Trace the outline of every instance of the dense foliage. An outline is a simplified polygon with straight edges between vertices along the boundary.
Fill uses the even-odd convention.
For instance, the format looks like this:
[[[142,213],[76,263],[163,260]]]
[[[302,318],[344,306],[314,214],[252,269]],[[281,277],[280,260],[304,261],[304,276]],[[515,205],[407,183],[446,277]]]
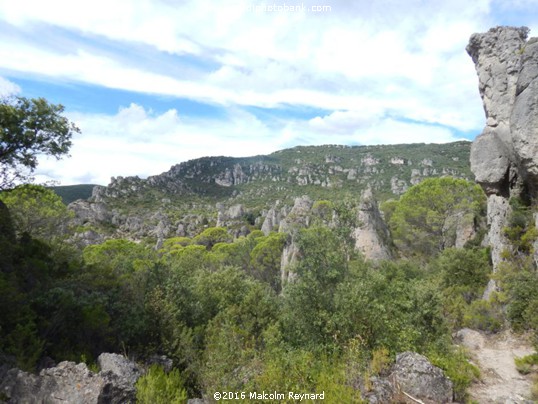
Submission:
[[[311,226],[295,226],[292,237],[284,233],[265,234],[255,228],[246,236],[233,238],[225,228],[207,227],[195,237],[176,237],[164,240],[156,251],[153,240],[148,244],[115,238],[80,250],[69,242],[69,211],[52,191],[31,184],[0,193],[0,336],[0,351],[23,369],[34,370],[43,358],[93,362],[102,351],[120,352],[141,360],[154,354],[165,354],[174,360],[174,369],[170,374],[155,366],[138,382],[138,397],[141,402],[169,402],[219,391],[322,391],[335,402],[360,402],[360,392],[372,388],[371,377],[385,373],[397,353],[408,350],[423,353],[453,379],[458,400],[465,400],[465,389],[477,376],[477,370],[467,362],[464,352],[451,346],[451,333],[464,326],[490,331],[499,330],[507,319],[515,330],[538,330],[538,280],[532,257],[536,236],[531,207],[519,201],[513,201],[513,214],[504,233],[514,243],[497,278],[503,289],[488,301],[481,299],[491,271],[488,251],[469,241],[464,248],[453,248],[452,217],[464,218],[459,223],[480,220],[484,198],[474,185],[458,179],[446,178],[422,182],[400,198],[384,206],[399,253],[405,257],[386,262],[370,263],[352,251],[353,214],[344,205],[321,200],[313,204]],[[282,281],[280,269],[282,252],[293,238],[298,259],[291,268],[287,284]],[[533,368],[522,360],[521,369]]]
[[[72,134],[79,132],[78,128],[61,114],[65,111],[63,106],[51,104],[43,98],[29,99],[22,97],[15,97],[9,99],[5,99],[0,102],[0,189],[10,188],[16,182],[28,179],[30,174],[34,171],[38,163],[37,159],[39,155],[47,155],[60,158],[68,152],[71,145]]]
[[[18,220],[18,212],[27,208],[25,203],[11,203],[30,194],[32,213],[43,218],[44,223],[66,214],[60,199],[41,187],[26,186],[0,195],[10,208],[2,207],[2,271],[0,275],[0,297],[3,311],[0,315],[0,351],[13,356],[21,368],[33,370],[41,358],[84,360],[91,364],[102,351],[120,352],[142,359],[152,354],[165,354],[174,359],[175,373],[166,374],[154,367],[138,384],[140,402],[165,402],[171,397],[197,396],[219,390],[298,390],[321,392],[343,402],[359,401],[360,390],[370,388],[369,379],[387,368],[396,353],[408,350],[423,352],[454,375],[464,375],[458,388],[461,395],[473,376],[461,354],[456,361],[450,341],[451,326],[462,324],[451,305],[454,299],[468,305],[476,299],[487,280],[488,264],[483,251],[448,249],[429,265],[407,261],[384,262],[376,266],[349,252],[349,229],[344,212],[337,228],[324,225],[324,218],[334,206],[326,202],[316,203],[316,209],[322,211],[318,225],[297,229],[294,238],[301,258],[292,269],[293,280],[283,286],[280,277],[280,257],[288,239],[285,234],[255,232],[233,240],[223,228],[208,228],[194,238],[178,237],[165,240],[158,251],[142,244],[118,238],[60,255],[51,245],[57,226],[29,226],[26,220]]]
[[[476,219],[485,209],[485,196],[481,188],[477,185],[461,179],[456,179],[449,177],[434,179],[427,179],[411,188],[397,201],[385,205],[385,212],[388,217],[388,223],[392,231],[394,241],[402,252],[406,255],[414,255],[431,256],[449,246],[454,246],[458,232],[464,232],[466,227],[473,226]]]

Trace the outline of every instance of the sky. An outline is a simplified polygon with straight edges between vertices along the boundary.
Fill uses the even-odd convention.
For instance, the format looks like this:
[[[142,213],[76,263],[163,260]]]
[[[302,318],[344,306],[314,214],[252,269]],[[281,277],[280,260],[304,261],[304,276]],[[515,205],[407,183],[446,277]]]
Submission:
[[[166,171],[175,163],[206,156],[253,156],[300,145],[344,144],[357,145],[412,143],[441,143],[474,138],[482,131],[485,121],[474,65],[465,51],[470,35],[498,25],[529,26],[531,36],[538,35],[538,0],[331,0],[297,1],[227,0],[210,2],[206,0],[0,0],[0,96],[42,97],[65,106],[65,115],[82,130],[74,136],[70,156],[59,161],[41,156],[36,174],[39,181],[55,180],[62,185],[89,183],[107,185],[112,177],[137,175],[142,178]]]

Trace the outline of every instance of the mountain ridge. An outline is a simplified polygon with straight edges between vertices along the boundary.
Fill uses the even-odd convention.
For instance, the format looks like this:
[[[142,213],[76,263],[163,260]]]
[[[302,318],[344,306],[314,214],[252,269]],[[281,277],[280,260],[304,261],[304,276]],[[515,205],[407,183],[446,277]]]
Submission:
[[[466,141],[441,144],[414,144],[363,146],[326,145],[320,146],[298,146],[269,154],[246,157],[215,156],[199,158],[173,165],[168,171],[142,179],[136,176],[112,177],[109,186],[94,186],[91,198],[70,203],[82,233],[88,228],[112,237],[117,234],[138,239],[148,237],[155,240],[175,236],[194,236],[208,226],[223,225],[236,235],[261,228],[269,212],[273,209],[289,211],[297,199],[307,195],[313,201],[351,201],[356,204],[367,187],[379,202],[398,197],[410,187],[427,178],[449,176],[470,180],[474,178],[470,170],[469,160],[471,143]],[[102,240],[93,236],[93,243]]]

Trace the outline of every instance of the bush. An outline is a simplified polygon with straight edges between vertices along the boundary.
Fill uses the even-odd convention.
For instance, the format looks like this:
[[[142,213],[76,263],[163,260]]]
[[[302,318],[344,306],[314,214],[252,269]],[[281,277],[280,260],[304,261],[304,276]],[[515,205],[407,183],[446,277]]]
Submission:
[[[522,357],[519,357],[515,358],[515,362],[517,370],[522,374],[528,374],[532,372],[538,365],[538,353],[533,354]]]
[[[184,386],[182,377],[177,369],[172,370],[169,374],[165,373],[162,367],[158,365],[152,365],[149,369],[146,375],[142,376],[136,383],[137,396],[137,402],[141,404],[182,404],[187,402],[187,394]]]
[[[467,395],[466,391],[469,386],[480,377],[480,370],[475,366],[469,362],[463,349],[459,348],[452,352],[444,353],[440,353],[434,352],[427,355],[432,364],[444,370],[445,373],[453,383],[454,397],[457,402],[466,402]]]
[[[434,270],[439,271],[443,288],[456,287],[460,287],[464,298],[469,303],[481,296],[488,281],[488,274],[491,273],[491,266],[489,262],[489,258],[485,249],[462,249],[450,248],[443,251],[433,263]]]
[[[263,369],[246,388],[251,391],[271,391],[284,392],[288,391],[318,393],[324,392],[325,400],[330,403],[363,403],[359,391],[351,387],[348,383],[348,375],[342,362],[336,358],[328,358],[323,355],[317,356],[311,352],[300,349],[294,350],[268,352],[263,361]],[[298,402],[287,398],[282,402]]]
[[[472,302],[464,316],[463,322],[465,327],[490,332],[497,332],[501,330],[503,323],[503,316],[500,304],[493,299],[489,300],[491,301],[479,300]]]

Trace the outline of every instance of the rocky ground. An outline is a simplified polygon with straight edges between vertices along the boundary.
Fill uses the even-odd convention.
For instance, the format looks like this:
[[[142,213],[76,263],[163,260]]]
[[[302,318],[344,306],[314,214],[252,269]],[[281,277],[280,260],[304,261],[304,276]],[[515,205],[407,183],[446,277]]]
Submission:
[[[535,352],[528,340],[525,336],[518,336],[507,330],[501,333],[489,335],[468,329],[459,330],[457,335],[461,344],[468,348],[471,354],[473,361],[481,370],[481,380],[473,385],[470,390],[471,399],[479,403],[526,404],[534,403],[529,397],[533,377],[520,374],[516,369],[514,358],[528,355]]]

